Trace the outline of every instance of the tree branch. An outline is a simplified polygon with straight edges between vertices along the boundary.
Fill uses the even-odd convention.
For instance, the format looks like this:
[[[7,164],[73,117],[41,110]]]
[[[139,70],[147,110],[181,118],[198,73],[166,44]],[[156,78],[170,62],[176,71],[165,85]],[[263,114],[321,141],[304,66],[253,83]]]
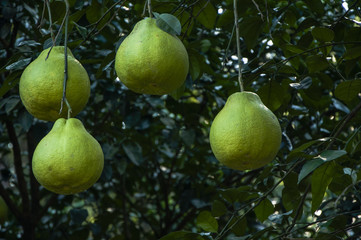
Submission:
[[[30,209],[29,198],[25,179],[23,171],[22,163],[20,146],[17,138],[15,130],[11,121],[10,120],[6,120],[6,125],[10,142],[12,143],[13,147],[14,163],[17,180],[20,193],[22,199],[23,211],[24,213],[28,213]]]

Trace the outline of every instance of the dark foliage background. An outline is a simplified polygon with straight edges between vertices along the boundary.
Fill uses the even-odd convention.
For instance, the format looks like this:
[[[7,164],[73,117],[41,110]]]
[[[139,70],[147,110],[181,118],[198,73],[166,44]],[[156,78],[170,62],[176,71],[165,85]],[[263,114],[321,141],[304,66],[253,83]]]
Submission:
[[[276,114],[282,126],[283,138],[281,149],[272,163],[260,169],[245,172],[233,171],[219,164],[211,152],[208,137],[210,125],[230,94],[239,90],[237,79],[237,60],[233,13],[233,1],[179,0],[152,0],[152,11],[159,13],[170,13],[178,18],[182,26],[181,38],[187,49],[190,59],[190,68],[185,87],[170,95],[159,96],[139,95],[130,91],[115,78],[114,61],[116,49],[135,24],[144,17],[143,12],[145,1],[69,0],[70,10],[68,44],[74,55],[85,67],[91,80],[91,97],[85,109],[77,117],[100,143],[105,154],[105,168],[99,181],[87,191],[71,196],[55,195],[39,186],[31,173],[31,160],[34,149],[42,137],[50,130],[52,123],[40,121],[29,115],[21,103],[18,91],[18,82],[24,68],[45,48],[52,44],[52,34],[60,33],[57,44],[64,45],[64,31],[60,28],[66,9],[63,1],[2,0],[0,20],[0,162],[1,176],[0,193],[10,209],[8,220],[0,225],[0,238],[5,239],[185,239],[238,239],[288,239],[300,237],[311,237],[317,239],[357,239],[361,234],[361,171],[360,93],[361,89],[360,61],[361,53],[361,9],[359,0],[238,0],[239,31],[241,36],[242,68],[245,90],[256,92],[267,106]]]

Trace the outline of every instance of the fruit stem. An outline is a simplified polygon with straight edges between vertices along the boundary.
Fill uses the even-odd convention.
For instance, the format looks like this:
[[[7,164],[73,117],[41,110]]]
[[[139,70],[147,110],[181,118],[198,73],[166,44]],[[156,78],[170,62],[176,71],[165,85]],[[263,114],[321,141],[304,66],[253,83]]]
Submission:
[[[236,32],[236,40],[237,48],[238,66],[238,80],[241,92],[244,91],[242,73],[241,71],[242,67],[241,58],[242,58],[241,54],[240,41],[239,31],[238,20],[237,1],[238,0],[233,0],[234,6],[234,16]]]
[[[63,107],[64,102],[66,103],[68,110],[68,118],[70,118],[72,110],[70,105],[67,99],[66,98],[66,86],[68,78],[68,57],[67,50],[68,24],[69,8],[69,4],[68,0],[65,0],[66,8],[65,18],[64,43],[64,61],[65,59],[64,68],[64,73],[63,90],[63,94],[61,102],[61,106],[59,114],[61,114]]]
[[[151,0],[147,0],[148,6],[148,10],[149,16],[151,19],[153,15],[152,14]]]

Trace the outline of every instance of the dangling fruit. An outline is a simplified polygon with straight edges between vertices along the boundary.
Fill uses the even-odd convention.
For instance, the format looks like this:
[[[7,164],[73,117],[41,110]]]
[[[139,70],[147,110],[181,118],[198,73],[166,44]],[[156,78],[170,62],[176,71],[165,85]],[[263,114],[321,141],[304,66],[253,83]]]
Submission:
[[[137,23],[131,33],[124,40],[119,47],[115,60],[115,69],[120,80],[130,89],[135,92],[139,93],[159,95],[167,94],[180,87],[185,81],[188,72],[189,64],[188,55],[183,43],[177,37],[166,32],[157,27],[155,19],[147,18]]]
[[[216,116],[211,126],[210,133],[210,142],[212,150],[216,158],[227,167],[238,170],[249,170],[259,168],[271,162],[275,157],[280,147],[282,135],[280,125],[276,117],[262,102],[257,94],[250,92],[238,92],[231,95],[228,99],[223,109]]]
[[[28,65],[22,74],[19,85],[20,96],[23,103],[28,112],[38,119],[49,121],[54,121],[62,117],[67,117],[67,108],[65,104],[61,114],[59,114],[61,106],[61,102],[63,95],[64,67],[65,63],[64,46],[55,46],[51,51],[48,58],[46,59],[49,49],[43,50],[39,56],[34,61]],[[76,59],[68,48],[68,76],[66,90],[66,97],[72,109],[71,116],[75,116],[85,107],[90,95],[90,83],[88,75],[86,71],[77,59]]]
[[[93,185],[99,178],[102,172],[104,163],[104,158],[102,149],[99,143],[86,130],[80,120],[74,118],[66,119],[61,118],[56,121],[52,129],[39,143],[36,148],[33,155],[32,167],[34,175],[40,184],[50,191],[60,194],[73,194],[84,191]]]

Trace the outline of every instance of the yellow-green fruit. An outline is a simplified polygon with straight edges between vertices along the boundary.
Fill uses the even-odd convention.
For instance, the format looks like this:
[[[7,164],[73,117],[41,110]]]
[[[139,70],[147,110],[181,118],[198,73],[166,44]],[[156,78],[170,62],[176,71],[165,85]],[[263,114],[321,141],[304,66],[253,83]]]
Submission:
[[[279,149],[282,135],[280,125],[276,117],[262,102],[257,94],[250,92],[238,92],[231,95],[228,99],[223,109],[216,116],[211,126],[210,133],[210,142],[212,150],[216,158],[227,167],[238,170],[249,170],[261,167],[272,161],[275,157]]]
[[[8,221],[8,209],[7,205],[2,197],[0,197],[0,224],[3,224],[7,219]]]
[[[167,94],[180,87],[184,82],[188,73],[189,65],[188,54],[182,42],[176,37],[164,31],[157,27],[155,19],[147,18],[137,23],[131,33],[124,40],[119,47],[115,60],[115,69],[120,80],[130,89],[135,92],[139,93],[159,95]]]
[[[81,121],[75,118],[65,119],[62,118],[57,120],[51,130],[38,144],[33,154],[32,167],[34,175],[40,184],[50,191],[60,194],[73,194],[84,191],[93,185],[99,178],[102,172],[104,163],[104,158],[101,146],[85,129]]]
[[[23,103],[28,112],[38,119],[49,121],[54,121],[62,117],[67,117],[67,108],[65,103],[61,114],[59,114],[61,106],[61,102],[63,95],[64,69],[65,62],[63,46],[54,46],[50,53],[48,59],[46,59],[50,48],[43,50],[37,58],[27,66],[22,75],[20,80],[19,87],[20,96]],[[75,116],[85,107],[90,95],[90,83],[88,75],[86,71],[77,59],[75,59],[69,48],[68,51],[68,76],[66,90],[66,97],[72,109],[71,116]]]

